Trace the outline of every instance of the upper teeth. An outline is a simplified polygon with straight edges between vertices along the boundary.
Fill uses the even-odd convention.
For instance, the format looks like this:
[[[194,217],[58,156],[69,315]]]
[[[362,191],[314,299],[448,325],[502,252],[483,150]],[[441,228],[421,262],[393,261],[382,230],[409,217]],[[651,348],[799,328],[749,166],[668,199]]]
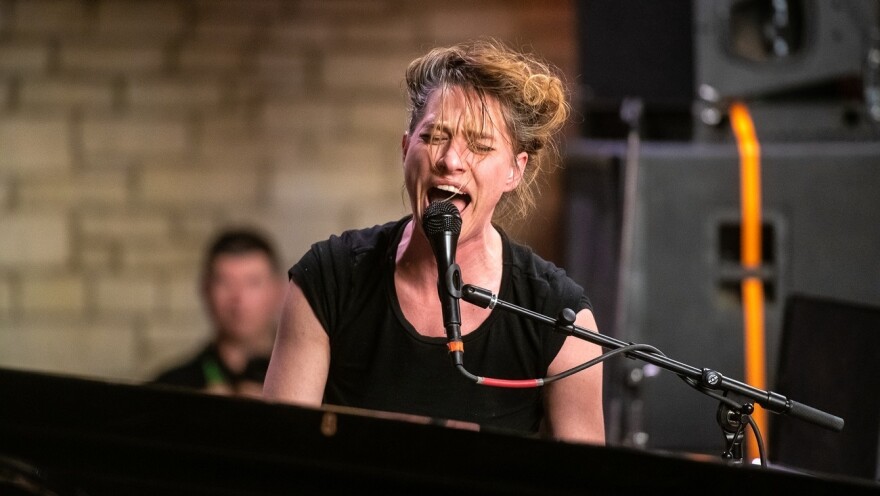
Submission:
[[[450,192],[454,194],[460,194],[461,192],[459,188],[449,185],[441,185],[437,186],[437,190],[438,189]]]

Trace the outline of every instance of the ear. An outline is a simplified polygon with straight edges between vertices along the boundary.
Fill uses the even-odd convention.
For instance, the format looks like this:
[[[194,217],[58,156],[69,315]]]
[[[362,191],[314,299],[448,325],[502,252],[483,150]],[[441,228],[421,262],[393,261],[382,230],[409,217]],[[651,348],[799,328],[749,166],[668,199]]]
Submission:
[[[404,160],[408,151],[409,143],[409,136],[408,132],[404,132],[402,138],[401,145],[402,153],[402,157]]]
[[[521,152],[516,155],[513,163],[510,168],[505,184],[505,191],[508,192],[514,190],[518,185],[522,179],[528,160],[528,152]]]

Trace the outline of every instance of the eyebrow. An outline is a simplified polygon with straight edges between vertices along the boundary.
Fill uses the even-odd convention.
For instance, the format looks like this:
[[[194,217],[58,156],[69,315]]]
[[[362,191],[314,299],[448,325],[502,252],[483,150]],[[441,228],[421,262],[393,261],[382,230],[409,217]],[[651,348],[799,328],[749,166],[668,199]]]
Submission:
[[[433,129],[439,129],[440,131],[450,135],[454,135],[453,128],[444,122],[440,123],[433,121],[425,121],[422,128]],[[485,139],[494,139],[494,133],[486,133],[484,130],[479,132],[472,128],[466,128],[463,132],[468,138]],[[487,128],[487,126],[482,126],[483,130]]]

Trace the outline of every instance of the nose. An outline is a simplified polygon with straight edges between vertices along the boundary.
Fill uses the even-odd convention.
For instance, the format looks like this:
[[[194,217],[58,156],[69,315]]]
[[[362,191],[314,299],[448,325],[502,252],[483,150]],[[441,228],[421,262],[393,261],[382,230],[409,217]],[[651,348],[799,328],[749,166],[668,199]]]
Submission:
[[[445,146],[440,149],[437,160],[435,162],[435,169],[438,174],[449,174],[466,171],[467,165],[467,159],[468,149],[466,144],[457,139],[452,139]]]

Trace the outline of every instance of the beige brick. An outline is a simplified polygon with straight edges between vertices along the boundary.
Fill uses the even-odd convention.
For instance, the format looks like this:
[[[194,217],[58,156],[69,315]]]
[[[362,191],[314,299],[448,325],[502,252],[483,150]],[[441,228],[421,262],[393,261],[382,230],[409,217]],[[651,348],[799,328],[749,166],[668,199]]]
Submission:
[[[65,108],[82,107],[104,109],[110,108],[114,102],[114,92],[113,83],[109,80],[81,80],[71,79],[67,80],[47,79],[24,79],[19,90],[19,103],[26,108],[34,107],[39,108]]]
[[[139,243],[128,240],[122,246],[120,255],[122,267],[127,270],[168,273],[197,267],[201,259],[201,246],[195,246],[190,243],[172,242],[164,240],[155,240]]]
[[[574,74],[579,70],[578,52],[579,48],[574,40],[570,37],[561,36],[556,39],[547,39],[543,40],[539,43],[535,43],[532,49],[535,54],[547,61],[559,67],[562,72],[569,75]],[[570,76],[566,76],[566,84],[571,85],[576,84],[576,80]]]
[[[270,162],[273,166],[273,170],[297,171],[298,170],[309,170],[320,168],[322,164],[317,157],[318,151],[311,145],[298,142],[289,141],[284,141],[282,137],[277,142],[269,141],[266,146],[270,154]]]
[[[397,220],[409,214],[410,210],[409,205],[399,191],[394,194],[387,194],[379,196],[367,196],[357,201],[352,200],[338,205],[334,212],[334,217],[322,225],[317,224],[308,231],[321,236],[311,241],[325,238],[330,234],[335,234],[350,229],[358,229]],[[301,223],[308,227],[313,219],[302,219]]]
[[[348,43],[382,45],[415,43],[417,36],[417,25],[410,19],[379,17],[376,22],[356,22],[343,24],[338,28],[342,31],[341,35]]]
[[[323,73],[321,79],[323,84],[330,89],[351,91],[378,90],[385,90],[392,94],[400,94],[405,71],[412,57],[406,54],[400,53],[377,54],[372,52],[350,53],[337,52],[328,55],[324,62]]]
[[[10,319],[13,311],[13,291],[11,283],[7,278],[0,278],[0,321]],[[3,327],[2,323],[0,323],[0,327]]]
[[[203,110],[220,105],[223,98],[224,90],[220,81],[155,80],[143,80],[139,79],[131,82],[128,87],[127,96],[127,102],[135,108],[142,107],[152,108],[163,107],[177,108],[182,107],[195,107]]]
[[[5,209],[10,203],[12,196],[12,184],[5,180],[0,179],[0,210]]]
[[[147,313],[156,309],[159,296],[157,285],[149,274],[138,274],[140,275],[117,276],[102,276],[98,278],[95,291],[96,307],[101,315],[123,315],[133,313]]]
[[[0,32],[7,33],[8,26],[11,25],[11,21],[9,13],[12,7],[12,0],[0,0],[0,10],[3,14],[0,17]]]
[[[6,109],[12,97],[12,89],[13,83],[8,79],[2,79],[0,82],[0,108]]]
[[[304,87],[307,81],[307,77],[309,72],[308,60],[304,54],[289,50],[273,48],[261,50],[257,56],[257,69],[261,79],[282,82],[285,86],[298,87]]]
[[[528,27],[534,34],[531,38],[537,43],[553,42],[564,39],[570,42],[576,41],[575,33],[578,28],[578,18],[574,15],[572,2],[544,2],[540,3],[523,1],[514,12],[520,27]]]
[[[396,180],[402,169],[402,154],[400,146],[400,137],[395,137],[393,141],[386,143],[369,138],[365,140],[358,140],[352,139],[344,143],[322,143],[319,158],[321,168],[329,173],[356,174],[372,174],[384,182],[389,180],[393,177],[395,182],[393,188],[402,184]],[[390,155],[392,160],[388,160]]]
[[[216,43],[225,43],[229,44],[234,43],[238,46],[242,46],[252,40],[262,28],[262,26],[258,27],[256,23],[242,20],[238,20],[206,18],[200,13],[201,18],[195,27],[193,39],[205,44]]]
[[[221,115],[206,115],[202,121],[201,132],[199,141],[200,147],[199,151],[204,163],[217,164],[222,166],[241,167],[247,164],[256,164],[265,163],[270,155],[263,140],[261,126],[248,116],[242,115],[237,116],[225,114]]]
[[[85,74],[104,73],[124,73],[139,74],[157,72],[165,65],[165,56],[163,43],[152,40],[139,42],[129,41],[124,42],[111,38],[101,41],[68,41],[61,44],[59,57],[61,68],[68,71],[77,72]]]
[[[131,379],[137,377],[133,366],[136,362],[138,339],[133,325],[127,321],[95,322],[76,320],[54,320],[42,318],[31,318],[11,323],[0,335],[0,363],[7,367],[40,372],[59,373],[90,378],[113,379]]]
[[[336,0],[332,1],[318,0],[300,0],[299,7],[301,13],[306,16],[313,16],[328,15],[336,18],[343,16],[354,18],[379,14],[388,14],[394,3],[387,0]]]
[[[29,175],[21,178],[17,185],[18,201],[25,206],[57,206],[68,207],[88,205],[105,206],[119,206],[124,204],[128,195],[126,173],[118,171],[88,171],[79,173]]]
[[[257,202],[261,179],[252,171],[244,169],[235,170],[189,169],[180,168],[145,169],[139,185],[139,197],[147,203],[204,205],[202,204],[227,205],[234,209],[236,205]]]
[[[297,261],[314,242],[325,239],[330,235],[339,232],[343,229],[347,206],[327,201],[320,203],[303,203],[294,208],[284,207],[277,207],[273,209],[238,209],[225,219],[227,224],[254,224],[273,236],[277,244],[282,268],[285,271]]]
[[[54,276],[30,276],[22,278],[21,287],[21,308],[24,313],[32,315],[63,314],[67,316],[74,315],[83,315],[86,305],[85,285],[80,277],[70,274]]]
[[[83,121],[83,147],[86,154],[133,154],[145,156],[160,154],[179,154],[186,151],[190,134],[188,125],[184,120],[170,117],[162,119],[140,119],[88,117]]]
[[[281,13],[285,5],[289,4],[289,0],[226,0],[222,1],[210,0],[197,0],[197,8],[200,18],[212,21],[222,20],[228,22],[236,22],[253,23],[277,18]]]
[[[67,262],[70,256],[70,233],[67,219],[65,214],[37,213],[0,215],[0,248],[0,268],[18,268],[36,266],[44,269],[59,266]]]
[[[331,19],[323,19],[311,17],[306,18],[299,17],[295,18],[282,19],[270,26],[267,31],[267,40],[271,43],[279,46],[310,45],[318,45],[322,46],[336,40],[339,33]]]
[[[163,305],[169,312],[177,314],[184,313],[194,314],[204,311],[201,295],[200,286],[200,280],[201,275],[199,271],[200,265],[194,265],[188,270],[175,271],[165,285],[163,293],[166,297]]]
[[[89,240],[98,239],[121,240],[131,243],[143,243],[158,238],[166,238],[169,234],[169,219],[167,215],[156,212],[130,212],[115,210],[105,210],[93,212],[85,212],[81,214],[79,223],[80,234]]]
[[[125,0],[104,0],[99,5],[97,19],[98,31],[103,34],[110,33],[114,34],[143,33],[172,35],[181,31],[184,24],[184,3],[171,0],[159,1],[148,1],[140,0],[136,2]]]
[[[202,139],[207,141],[216,140],[222,141],[231,140],[254,140],[260,137],[261,131],[254,122],[254,118],[249,113],[241,112],[219,112],[217,113],[207,113],[202,120]]]
[[[92,273],[108,273],[117,271],[121,265],[119,252],[122,250],[115,243],[104,241],[97,242],[93,241],[83,240],[79,245],[75,255],[74,265],[82,270]]]
[[[49,118],[8,117],[0,119],[0,169],[28,171],[39,170],[57,170],[69,168],[71,164],[71,157],[69,131],[68,123],[63,118]]]
[[[377,135],[388,139],[388,143],[397,145],[407,129],[408,123],[408,113],[401,99],[395,99],[386,101],[379,101],[357,102],[350,106],[350,117],[347,121],[351,127],[352,132],[359,131]]]
[[[258,167],[270,161],[272,156],[272,150],[261,141],[238,139],[230,139],[229,141],[207,140],[201,142],[200,152],[204,162],[223,167],[238,168],[249,168]]]
[[[201,40],[186,41],[180,49],[178,56],[178,68],[185,73],[197,74],[214,73],[225,73],[238,71],[242,68],[244,61],[244,50],[241,42],[222,40],[218,42]]]
[[[297,206],[314,203],[325,205],[339,205],[366,197],[381,196],[392,190],[398,190],[401,183],[387,184],[392,180],[389,173],[384,176],[373,166],[359,166],[351,163],[349,167],[314,169],[284,170],[279,172],[271,183],[273,204],[278,203],[287,206]]]
[[[227,114],[233,112],[246,115],[252,119],[258,114],[257,110],[269,95],[278,98],[282,95],[303,98],[310,96],[314,98],[315,92],[302,82],[304,78],[300,76],[289,81],[282,79],[263,78],[250,71],[247,75],[230,77],[231,82],[227,96],[227,109],[220,109]],[[254,133],[262,130],[254,129]]]
[[[227,212],[216,222],[217,228],[233,226],[249,226],[261,230],[276,243],[280,259],[285,260],[288,253],[283,246],[284,238],[289,236],[291,232],[297,231],[298,221],[303,214],[278,205],[268,205],[249,208],[242,208]],[[336,210],[333,205],[320,205],[323,212],[321,218],[333,218],[332,214],[327,216],[326,212]],[[217,231],[216,230],[204,239],[206,244],[210,240]]]
[[[212,236],[221,226],[223,221],[213,209],[206,209],[198,210],[186,209],[175,216],[175,233],[182,238],[198,240],[204,242]]]
[[[48,43],[32,42],[11,42],[4,39],[0,43],[0,72],[7,73],[26,73],[45,72],[49,66],[50,48]]]
[[[369,226],[399,219],[411,213],[411,209],[407,199],[402,198],[402,194],[392,195],[389,194],[367,200],[362,204],[348,210],[346,215],[343,220],[343,225],[353,228]]]
[[[291,253],[294,253],[290,265],[296,262],[310,247],[312,243],[326,239],[332,234],[338,234],[346,230],[367,227],[372,225],[379,224],[396,219],[383,216],[376,218],[371,218],[366,214],[356,217],[353,211],[360,209],[372,211],[373,205],[366,206],[373,200],[369,200],[356,206],[349,205],[338,205],[338,208],[329,211],[323,216],[314,211],[319,209],[316,205],[311,209],[303,208],[303,215],[296,222],[290,223],[295,229],[297,237],[291,239],[296,241],[290,247]]]
[[[574,4],[568,0],[536,3],[530,0],[521,0],[515,3],[515,10],[521,19],[527,21],[532,21],[540,25],[544,25],[549,22],[553,25],[552,23],[561,23],[569,21],[574,22],[573,16],[574,12]],[[546,36],[552,37],[553,31],[546,32]],[[502,0],[502,4],[507,3],[509,6],[511,2],[506,2]]]
[[[436,44],[447,44],[456,43],[479,36],[492,36],[502,39],[514,39],[521,38],[516,31],[515,13],[508,7],[501,3],[490,8],[478,3],[469,4],[457,9],[440,10],[432,11],[428,17],[425,36]]]
[[[346,105],[318,99],[313,99],[309,101],[297,101],[269,100],[264,107],[261,116],[268,137],[288,141],[293,137],[304,135],[324,137],[328,138],[341,132],[346,124],[343,122]]]
[[[21,33],[45,33],[49,34],[68,33],[81,33],[85,31],[87,23],[83,2],[64,0],[28,0],[15,3],[12,26],[15,31]]]

